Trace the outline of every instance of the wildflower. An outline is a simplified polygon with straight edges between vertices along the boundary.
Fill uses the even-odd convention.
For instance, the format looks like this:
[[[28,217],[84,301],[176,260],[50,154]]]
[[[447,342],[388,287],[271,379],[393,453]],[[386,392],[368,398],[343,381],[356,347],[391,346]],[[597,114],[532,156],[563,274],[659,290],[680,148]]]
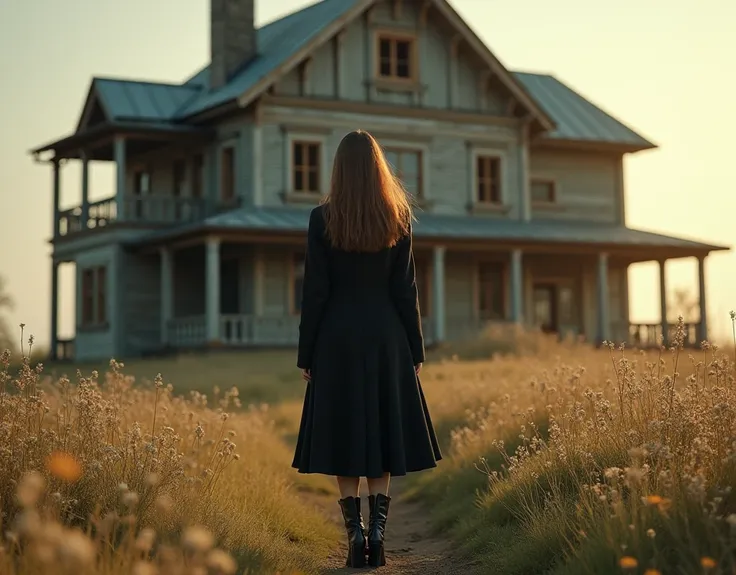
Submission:
[[[27,473],[22,477],[16,493],[19,504],[24,507],[30,507],[35,505],[40,497],[45,485],[45,482],[43,478],[38,472],[33,471]]]
[[[144,553],[148,553],[152,548],[155,541],[156,534],[154,530],[149,528],[142,529],[137,538],[135,544],[136,549]]]
[[[59,557],[63,563],[71,569],[75,568],[79,569],[83,569],[91,565],[95,557],[95,549],[92,541],[80,531],[73,530],[66,533],[58,548]]]
[[[46,467],[49,472],[57,478],[67,482],[75,482],[82,476],[82,466],[72,455],[62,452],[54,452],[46,459]]]
[[[703,568],[707,570],[715,568],[717,564],[715,560],[710,557],[706,556],[701,558],[700,563]]]
[[[653,568],[648,568],[644,573],[644,575],[663,575],[660,573],[662,572],[658,570]]]
[[[223,550],[215,549],[210,552],[207,557],[207,565],[214,574],[221,575],[231,575],[235,573],[237,568],[237,564],[231,556]]]
[[[629,556],[624,556],[619,560],[619,564],[621,568],[627,570],[634,569],[638,566],[638,562],[636,558]]]
[[[661,496],[657,495],[648,495],[645,499],[645,503],[648,505],[659,505],[662,503],[663,499]]]
[[[656,537],[656,533],[654,529],[650,528],[651,529],[648,529],[646,533],[649,538],[653,539]]]
[[[198,552],[204,552],[209,550],[214,543],[214,539],[211,533],[203,527],[194,526],[187,529],[182,536],[182,546],[189,551]]]

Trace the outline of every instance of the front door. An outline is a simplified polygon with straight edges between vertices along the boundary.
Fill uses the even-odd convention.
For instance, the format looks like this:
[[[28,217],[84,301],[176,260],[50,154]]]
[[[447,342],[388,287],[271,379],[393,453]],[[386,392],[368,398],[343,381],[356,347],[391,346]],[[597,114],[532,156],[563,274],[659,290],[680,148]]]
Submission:
[[[554,284],[538,283],[534,285],[533,295],[534,299],[534,323],[538,327],[545,333],[559,333],[559,327],[558,287]]]
[[[239,305],[240,277],[239,265],[240,261],[237,259],[222,259],[220,266],[220,314],[233,315],[240,313]]]

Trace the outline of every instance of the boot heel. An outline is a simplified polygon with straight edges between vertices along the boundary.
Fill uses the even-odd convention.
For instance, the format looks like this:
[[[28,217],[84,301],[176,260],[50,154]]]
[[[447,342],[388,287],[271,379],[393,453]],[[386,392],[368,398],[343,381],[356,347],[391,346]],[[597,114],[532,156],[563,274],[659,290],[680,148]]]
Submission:
[[[368,565],[372,567],[376,567],[385,566],[386,563],[385,558],[384,546],[383,542],[374,542],[369,548]]]
[[[364,544],[360,543],[357,543],[349,546],[348,557],[346,563],[346,567],[357,568],[361,568],[366,566],[366,550]]]

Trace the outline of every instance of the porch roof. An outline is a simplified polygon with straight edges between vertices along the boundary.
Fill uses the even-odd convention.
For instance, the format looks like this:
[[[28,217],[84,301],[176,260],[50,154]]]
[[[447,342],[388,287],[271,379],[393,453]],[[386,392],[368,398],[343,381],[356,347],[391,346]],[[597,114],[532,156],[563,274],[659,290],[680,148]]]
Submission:
[[[672,236],[625,227],[591,222],[565,222],[540,220],[527,222],[504,219],[493,219],[481,216],[462,216],[442,215],[419,212],[414,227],[414,236],[418,239],[457,242],[494,242],[518,245],[593,245],[600,249],[624,250],[628,252],[650,249],[670,252],[669,257],[681,257],[731,249],[730,248]],[[304,234],[308,228],[309,210],[302,207],[246,207],[213,216],[202,221],[153,233],[138,240],[139,244],[159,244],[208,232],[247,232],[265,235]]]

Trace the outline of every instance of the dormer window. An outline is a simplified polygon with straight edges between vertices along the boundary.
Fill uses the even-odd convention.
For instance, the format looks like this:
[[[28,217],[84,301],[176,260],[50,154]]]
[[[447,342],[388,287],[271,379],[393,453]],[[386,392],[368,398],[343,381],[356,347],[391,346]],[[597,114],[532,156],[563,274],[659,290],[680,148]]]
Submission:
[[[416,79],[417,73],[416,50],[416,40],[411,36],[388,33],[378,34],[378,75],[380,79],[389,80],[408,81]]]

